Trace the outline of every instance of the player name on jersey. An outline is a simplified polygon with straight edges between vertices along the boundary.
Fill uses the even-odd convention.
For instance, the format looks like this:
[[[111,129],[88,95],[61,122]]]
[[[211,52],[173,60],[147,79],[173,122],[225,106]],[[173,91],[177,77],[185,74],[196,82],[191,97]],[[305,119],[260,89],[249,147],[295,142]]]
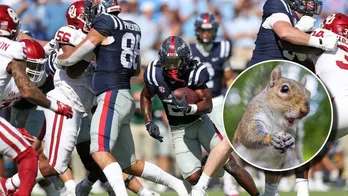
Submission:
[[[6,50],[9,48],[10,44],[5,42],[0,41],[0,50],[8,51]]]

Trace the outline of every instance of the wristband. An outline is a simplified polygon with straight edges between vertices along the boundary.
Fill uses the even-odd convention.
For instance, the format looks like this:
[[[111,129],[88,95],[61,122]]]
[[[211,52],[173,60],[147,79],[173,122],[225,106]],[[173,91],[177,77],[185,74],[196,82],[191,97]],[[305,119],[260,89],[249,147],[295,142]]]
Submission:
[[[57,101],[53,100],[50,100],[51,103],[49,109],[55,112],[59,109],[58,108]]]
[[[190,111],[186,114],[191,115],[192,115],[196,113],[198,109],[198,106],[195,104],[189,104],[190,108]]]

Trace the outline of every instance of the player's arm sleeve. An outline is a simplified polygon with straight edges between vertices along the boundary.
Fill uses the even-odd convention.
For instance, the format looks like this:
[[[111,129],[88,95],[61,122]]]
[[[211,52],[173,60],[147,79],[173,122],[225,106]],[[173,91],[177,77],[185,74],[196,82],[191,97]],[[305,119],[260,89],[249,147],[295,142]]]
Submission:
[[[268,17],[267,18],[263,24],[262,25],[263,28],[268,29],[273,29],[273,25],[277,22],[281,21],[290,23],[291,24],[289,17],[286,14],[282,13],[275,13]]]
[[[291,24],[290,19],[288,15],[289,13],[290,15],[291,11],[290,7],[286,4],[284,0],[267,0],[263,8],[263,12],[264,11],[263,17],[266,17],[266,19],[262,25],[263,28],[268,29],[273,29],[273,25],[277,22],[280,21],[287,22]]]
[[[99,33],[106,37],[113,35],[114,28],[115,29],[121,28],[122,24],[123,25],[121,21],[116,17],[110,16],[112,15],[102,14],[96,18],[91,27],[93,28]]]

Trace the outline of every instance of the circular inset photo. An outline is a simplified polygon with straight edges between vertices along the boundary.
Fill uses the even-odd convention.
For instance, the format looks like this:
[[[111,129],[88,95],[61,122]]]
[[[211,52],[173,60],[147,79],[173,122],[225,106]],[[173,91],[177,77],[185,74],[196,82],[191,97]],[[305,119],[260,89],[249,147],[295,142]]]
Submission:
[[[223,117],[226,132],[235,151],[241,158],[250,164],[261,169],[271,171],[285,171],[294,169],[301,166],[309,161],[317,155],[325,144],[330,134],[333,118],[332,105],[328,92],[322,82],[308,69],[296,63],[288,61],[276,60],[278,61],[266,61],[255,65],[249,68],[240,74],[229,89],[225,97]]]

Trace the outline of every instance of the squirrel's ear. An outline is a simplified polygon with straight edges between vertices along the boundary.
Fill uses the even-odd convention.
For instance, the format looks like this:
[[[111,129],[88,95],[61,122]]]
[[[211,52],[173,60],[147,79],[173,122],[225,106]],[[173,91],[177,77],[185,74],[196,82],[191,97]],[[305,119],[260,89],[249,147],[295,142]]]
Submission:
[[[273,87],[275,85],[276,81],[280,79],[281,77],[281,70],[280,66],[276,66],[278,67],[275,67],[271,73],[270,83],[270,87]]]
[[[304,87],[306,85],[307,81],[307,77],[305,76],[301,79],[301,83]]]

